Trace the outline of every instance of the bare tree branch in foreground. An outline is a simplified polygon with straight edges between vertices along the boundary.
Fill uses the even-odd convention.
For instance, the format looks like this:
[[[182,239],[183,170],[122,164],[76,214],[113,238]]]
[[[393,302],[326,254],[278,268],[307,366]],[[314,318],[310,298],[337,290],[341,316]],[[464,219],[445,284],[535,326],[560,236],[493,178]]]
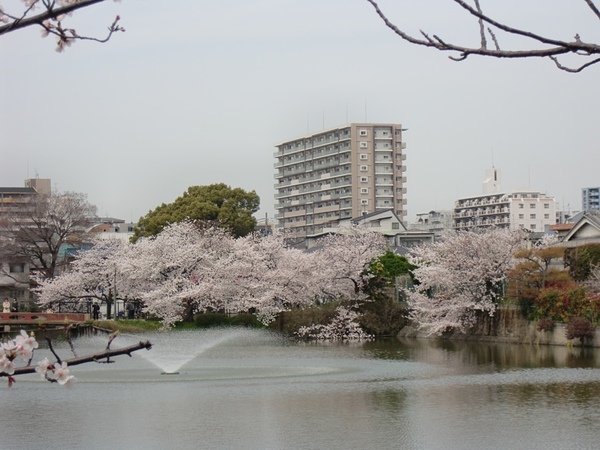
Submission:
[[[57,37],[57,52],[61,52],[77,40],[88,40],[103,43],[108,41],[115,32],[125,32],[124,28],[119,25],[120,16],[116,16],[112,24],[108,26],[108,34],[103,38],[99,38],[79,35],[74,28],[64,27],[63,22],[64,18],[79,9],[107,1],[105,0],[22,0],[25,10],[18,14],[7,13],[0,5],[0,22],[5,24],[0,26],[0,35],[5,34],[32,26],[40,26],[42,30],[42,36],[45,37],[51,34]],[[35,15],[31,15],[38,5],[44,11]]]
[[[574,35],[573,41],[566,41],[541,35],[507,25],[492,18],[483,13],[480,4],[480,0],[473,0],[473,6],[462,0],[451,0],[478,21],[480,40],[480,47],[466,47],[448,42],[439,36],[430,34],[420,30],[421,37],[415,37],[407,33],[390,21],[380,8],[375,0],[366,0],[374,7],[377,14],[394,33],[407,42],[417,45],[434,48],[438,50],[458,53],[458,56],[449,56],[453,61],[462,61],[471,55],[478,55],[499,58],[551,58],[559,69],[573,73],[580,72],[588,67],[600,62],[600,45],[595,43],[589,43],[582,41],[579,34]],[[532,44],[541,44],[543,48],[532,48],[524,50],[504,50],[500,48],[497,36],[498,31],[504,32],[510,35],[523,37]],[[569,67],[560,63],[557,57],[566,54],[576,55],[587,61],[574,67]],[[583,0],[595,16],[600,20],[600,11],[592,0]],[[488,35],[494,45],[493,48],[489,46],[487,40]]]
[[[107,350],[94,354],[93,354],[60,361],[65,362],[70,366],[73,366],[91,362],[104,363],[111,363],[110,358],[113,357],[123,355],[127,355],[131,357],[133,352],[143,349],[151,350],[152,344],[148,341],[142,342],[141,340],[139,343],[123,348],[112,350]],[[34,373],[36,372],[36,366],[28,366],[15,368],[13,376]],[[0,372],[0,377],[8,376],[5,372]]]
[[[127,354],[131,357],[132,352],[143,349],[150,350],[152,346],[149,341],[139,343],[119,349],[111,350],[110,345],[116,336],[117,332],[110,335],[105,350],[101,352],[85,356],[79,357],[75,354],[73,346],[69,339],[70,347],[74,354],[74,359],[62,360],[55,350],[50,339],[46,339],[50,351],[56,359],[54,363],[45,358],[35,365],[31,365],[34,351],[39,346],[33,334],[29,335],[23,330],[14,339],[10,339],[0,345],[0,377],[7,377],[9,388],[16,381],[15,376],[37,372],[47,381],[63,385],[76,379],[70,374],[69,367],[91,362],[106,363],[112,363],[111,357]],[[26,361],[26,366],[16,367],[14,361],[19,357]]]

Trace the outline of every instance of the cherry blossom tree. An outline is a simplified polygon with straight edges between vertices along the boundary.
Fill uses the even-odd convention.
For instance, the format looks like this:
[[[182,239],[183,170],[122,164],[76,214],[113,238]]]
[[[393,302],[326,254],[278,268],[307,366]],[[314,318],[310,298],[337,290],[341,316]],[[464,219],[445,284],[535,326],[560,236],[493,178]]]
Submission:
[[[58,277],[41,281],[40,286],[35,290],[38,294],[38,304],[44,308],[55,309],[57,305],[66,302],[72,304],[72,308],[76,308],[79,301],[83,299],[100,301],[107,303],[107,317],[112,318],[111,307],[117,299],[125,300],[131,294],[130,283],[119,265],[122,258],[129,250],[132,245],[116,239],[114,240],[99,240],[91,249],[78,252],[76,257],[68,271]]]
[[[219,281],[214,287],[215,292],[219,291],[222,302],[232,302],[236,305],[234,309],[240,311],[255,311],[260,320],[267,323],[273,320],[278,314],[291,308],[314,304],[316,299],[322,294],[323,276],[315,270],[315,256],[293,248],[287,248],[283,233],[276,233],[271,236],[262,237],[257,234],[249,235],[235,240],[234,250],[227,258],[222,260],[223,267]]]
[[[280,312],[293,308],[314,304],[317,299],[359,299],[365,278],[365,269],[374,256],[381,254],[385,246],[381,234],[351,229],[348,235],[326,237],[318,251],[307,253],[285,246],[285,237],[281,234],[265,237],[254,234],[235,238],[223,229],[211,227],[207,228],[189,221],[168,225],[156,236],[139,239],[135,244],[112,243],[100,242],[92,250],[81,253],[69,273],[43,284],[39,290],[40,304],[49,306],[65,300],[86,297],[101,298],[106,301],[106,295],[137,300],[143,303],[145,312],[160,318],[166,328],[201,311],[255,312],[265,324],[274,319]]]
[[[383,254],[386,249],[385,239],[381,233],[371,231],[359,225],[354,225],[343,229],[338,233],[328,235],[321,239],[319,247],[315,252],[315,261],[319,266],[319,271],[328,282],[323,288],[324,293],[331,297],[344,297],[349,298],[361,296],[361,291],[371,276],[367,272],[368,265],[375,258]]]
[[[484,230],[453,232],[446,233],[441,240],[436,243],[420,246],[413,250],[409,258],[410,262],[418,267],[413,272],[415,278],[418,282],[414,290],[407,293],[411,310],[410,316],[418,326],[432,334],[440,334],[455,329],[466,331],[474,324],[478,313],[494,314],[497,302],[503,292],[503,284],[507,274],[514,261],[513,255],[522,243],[522,233],[505,229],[488,229]]]
[[[455,61],[463,61],[471,55],[477,55],[498,58],[550,58],[559,69],[569,72],[579,72],[595,64],[600,62],[600,44],[587,41],[577,33],[569,40],[550,35],[541,34],[525,29],[513,26],[484,13],[481,0],[464,1],[460,0],[452,0],[467,16],[472,18],[477,27],[479,44],[470,46],[459,45],[446,36],[442,36],[420,30],[420,36],[409,34],[403,27],[394,24],[375,0],[367,0],[374,8],[376,13],[391,30],[399,37],[409,43],[452,53],[451,59]],[[596,19],[600,19],[600,10],[593,0],[582,0],[591,16]],[[515,49],[501,48],[502,37],[507,37],[506,41],[516,42],[522,42],[522,47]],[[566,55],[572,55],[578,63],[571,66],[564,65],[558,58]],[[533,23],[531,29],[535,28]]]
[[[108,34],[102,38],[84,36],[65,24],[66,19],[77,10],[107,1],[105,0],[13,0],[10,8],[5,8],[0,5],[0,36],[9,33],[29,27],[36,26],[41,28],[43,37],[51,35],[56,36],[57,42],[56,52],[61,52],[77,40],[84,40],[100,42],[107,42],[115,32],[123,32],[126,30],[119,24],[120,18],[118,15],[108,27]]]
[[[176,322],[190,316],[204,305],[213,304],[216,294],[211,290],[219,281],[220,260],[233,251],[234,239],[225,230],[218,228],[205,228],[188,221],[168,225],[161,233],[154,237],[141,239],[132,247],[121,263],[121,269],[129,281],[133,297],[141,299],[145,306],[145,311],[160,318],[165,326],[171,326]]]

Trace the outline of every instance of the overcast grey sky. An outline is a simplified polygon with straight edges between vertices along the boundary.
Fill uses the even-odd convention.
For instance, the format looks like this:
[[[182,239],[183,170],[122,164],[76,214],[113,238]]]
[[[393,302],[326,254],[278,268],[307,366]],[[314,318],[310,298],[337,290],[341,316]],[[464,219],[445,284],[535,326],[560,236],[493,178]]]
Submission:
[[[576,210],[581,208],[581,188],[600,185],[599,113],[600,105],[600,65],[576,75],[558,71],[550,60],[507,61],[471,57],[462,63],[451,62],[445,54],[404,43],[385,27],[365,0],[222,0],[211,2],[196,0],[125,0],[97,5],[75,13],[70,23],[82,34],[101,35],[117,13],[127,31],[116,35],[108,44],[77,42],[63,54],[54,53],[54,39],[40,37],[39,29],[24,30],[0,37],[0,186],[21,186],[27,177],[51,178],[57,190],[85,192],[100,214],[134,221],[163,202],[170,203],[190,186],[222,182],[256,192],[261,196],[260,218],[274,214],[274,145],[287,139],[354,121],[402,123],[406,129],[408,219],[433,209],[451,209],[456,198],[480,194],[485,169],[493,165],[501,171],[504,190],[531,187],[555,196],[561,208]],[[509,21],[569,40],[578,32],[583,40],[600,42],[600,25],[582,0],[482,0],[485,10]],[[479,40],[477,23],[461,19],[462,12],[448,0],[380,0],[380,4],[397,24],[417,35],[419,28],[475,46]],[[513,45],[513,40],[499,36],[501,45]],[[1,1],[7,9],[14,0]]]

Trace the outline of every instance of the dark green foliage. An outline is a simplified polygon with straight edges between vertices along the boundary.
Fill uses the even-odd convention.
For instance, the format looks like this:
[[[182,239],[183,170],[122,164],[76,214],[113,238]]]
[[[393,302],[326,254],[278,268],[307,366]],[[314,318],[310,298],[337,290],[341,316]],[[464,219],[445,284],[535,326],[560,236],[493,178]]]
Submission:
[[[396,278],[407,274],[412,280],[412,272],[416,267],[408,262],[407,258],[401,255],[397,255],[392,251],[389,248],[384,254],[370,262],[368,269],[366,274],[371,276],[363,289],[369,296],[376,296],[378,292],[390,286],[393,286]]]
[[[535,300],[530,298],[520,297],[518,300],[518,305],[520,313],[528,320],[536,320],[536,315]]]
[[[221,183],[204,186],[192,186],[181,196],[176,199],[173,203],[160,205],[140,219],[134,231],[133,242],[141,237],[158,235],[168,224],[190,220],[222,227],[226,229],[237,237],[246,235],[254,231],[256,224],[253,214],[258,211],[260,200],[255,191],[247,192],[240,188],[233,188]]]
[[[194,318],[195,327],[204,328],[234,326],[240,326],[261,328],[264,325],[252,314],[238,314],[230,316],[224,313],[210,312],[195,314]]]
[[[585,340],[593,338],[595,330],[590,321],[584,317],[578,316],[572,318],[567,325],[565,332],[566,338],[570,340],[578,338],[583,345]]]
[[[359,322],[362,328],[366,333],[377,336],[396,336],[401,329],[407,324],[407,315],[408,311],[404,304],[397,302],[392,293],[388,296],[382,295],[378,296],[376,299],[362,303],[359,308],[361,315]]]
[[[575,281],[583,281],[587,280],[593,267],[600,264],[600,244],[590,244],[566,249],[564,257],[564,264],[569,270],[570,274]]]

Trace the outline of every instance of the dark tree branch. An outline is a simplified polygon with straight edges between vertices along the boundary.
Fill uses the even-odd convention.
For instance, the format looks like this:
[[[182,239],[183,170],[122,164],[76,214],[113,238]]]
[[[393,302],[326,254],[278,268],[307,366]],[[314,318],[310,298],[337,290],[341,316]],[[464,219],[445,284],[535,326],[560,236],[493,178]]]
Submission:
[[[487,56],[497,58],[551,58],[559,69],[573,73],[579,72],[590,66],[600,62],[600,58],[589,61],[575,68],[570,68],[559,63],[556,57],[565,54],[572,54],[584,57],[595,55],[600,55],[600,44],[583,42],[579,35],[575,35],[574,40],[570,41],[559,40],[510,26],[491,18],[482,12],[479,0],[474,0],[475,8],[462,0],[451,0],[477,19],[480,37],[480,47],[466,47],[448,42],[436,35],[431,35],[421,30],[422,39],[410,35],[392,23],[382,11],[375,0],[367,0],[374,8],[377,14],[389,29],[405,41],[417,45],[434,48],[441,51],[457,52],[459,56],[450,56],[449,58],[455,61],[462,61],[471,55]],[[502,50],[495,34],[493,28],[542,44],[551,48],[532,48],[525,50]],[[496,48],[488,48],[485,35],[484,24],[491,25],[487,28]],[[600,19],[600,11],[595,5],[593,0],[584,0],[596,16]]]
[[[597,17],[600,19],[600,11],[595,5],[592,0],[584,0]]]
[[[48,20],[55,19],[59,16],[66,15],[79,9],[87,7],[97,3],[105,2],[107,0],[81,0],[81,1],[67,5],[62,7],[54,8],[54,2],[43,5],[47,8],[43,13],[30,17],[25,17],[30,10],[32,9],[33,5],[24,13],[22,17],[6,25],[0,26],[0,35],[11,32],[31,26],[39,25],[42,26],[43,22]]]
[[[102,352],[90,355],[64,360],[69,367],[92,362],[99,362],[104,359],[108,359],[111,357],[128,354],[131,358],[133,352],[143,349],[149,350],[153,347],[149,341],[141,342],[130,346],[115,350],[106,350]],[[14,376],[35,373],[36,366],[30,366],[15,368]],[[3,372],[0,372],[0,377],[8,377],[9,375]],[[58,364],[62,362],[53,350],[52,351],[57,359]]]

